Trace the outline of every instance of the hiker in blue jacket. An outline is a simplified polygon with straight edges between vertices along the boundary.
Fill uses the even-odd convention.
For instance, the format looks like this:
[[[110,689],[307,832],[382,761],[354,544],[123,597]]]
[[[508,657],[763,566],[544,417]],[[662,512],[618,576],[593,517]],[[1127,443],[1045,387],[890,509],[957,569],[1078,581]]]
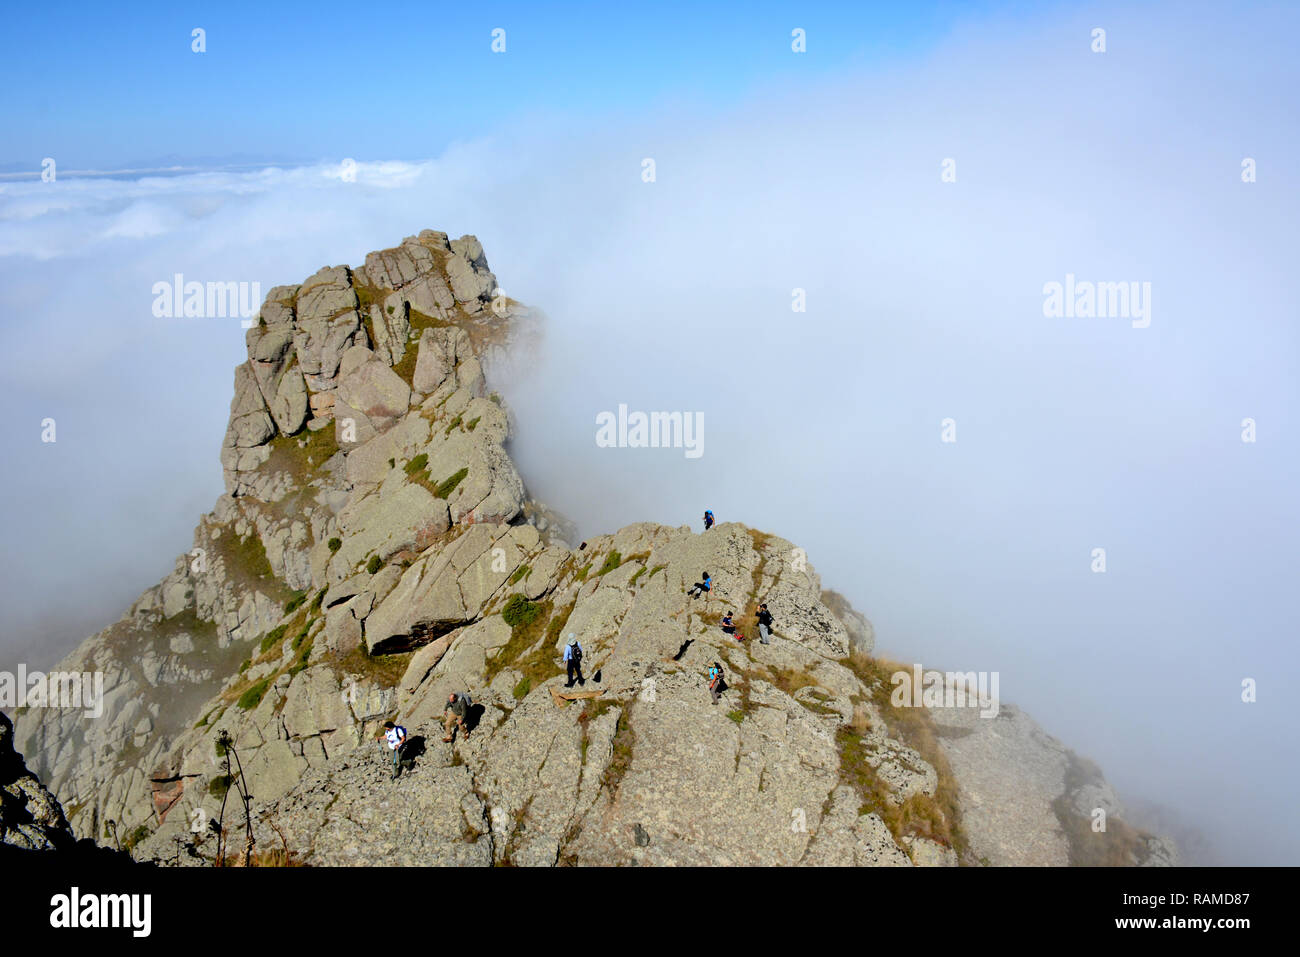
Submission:
[[[704,521],[705,531],[709,530],[715,523],[713,514],[711,510],[706,510],[704,514]]]
[[[576,636],[570,632],[569,641],[564,650],[563,660],[567,668],[567,679],[566,688],[572,688],[576,676],[578,684],[585,686],[585,679],[582,674],[581,665],[583,654],[583,650]]]
[[[719,662],[715,661],[707,670],[706,675],[708,686],[712,699],[712,704],[716,705],[720,699],[724,683],[724,678],[722,666]]]

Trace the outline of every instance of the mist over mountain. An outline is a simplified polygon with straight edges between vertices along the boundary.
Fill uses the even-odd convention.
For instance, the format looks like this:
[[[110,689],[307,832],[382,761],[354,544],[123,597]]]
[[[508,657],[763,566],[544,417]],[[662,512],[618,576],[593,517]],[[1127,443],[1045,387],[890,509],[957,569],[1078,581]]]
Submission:
[[[574,523],[531,495],[504,445],[514,429],[508,401],[494,386],[514,378],[545,330],[535,310],[503,294],[478,238],[425,229],[353,266],[325,266],[298,284],[274,286],[249,322],[220,457],[224,490],[195,528],[191,549],[116,622],[87,639],[49,675],[0,675],[0,703],[17,711],[14,736],[62,805],[11,755],[18,791],[3,791],[0,845],[58,848],[71,831],[154,864],[471,865],[785,864],[877,866],[1174,865],[1179,853],[1170,839],[1134,827],[1102,770],[1055,739],[999,694],[999,674],[943,672],[875,657],[873,627],[841,594],[825,589],[804,548],[767,531],[705,515],[703,531],[642,521],[573,545]],[[699,423],[674,413],[640,416],[621,407],[597,439],[601,447],[698,447]],[[224,817],[233,791],[245,810],[238,835]]]

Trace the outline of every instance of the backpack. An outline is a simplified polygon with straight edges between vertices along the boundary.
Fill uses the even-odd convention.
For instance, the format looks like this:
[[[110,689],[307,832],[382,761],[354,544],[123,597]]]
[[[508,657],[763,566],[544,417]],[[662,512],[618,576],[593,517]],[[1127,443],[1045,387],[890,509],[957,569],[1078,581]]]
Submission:
[[[573,645],[571,648],[571,652],[570,659],[576,664],[581,664],[583,653],[580,645]]]

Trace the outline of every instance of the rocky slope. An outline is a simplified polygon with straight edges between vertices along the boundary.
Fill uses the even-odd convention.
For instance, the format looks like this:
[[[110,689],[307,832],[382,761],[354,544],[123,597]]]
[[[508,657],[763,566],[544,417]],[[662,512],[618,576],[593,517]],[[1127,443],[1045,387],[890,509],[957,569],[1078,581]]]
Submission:
[[[32,850],[52,850],[65,849],[76,842],[76,838],[58,802],[26,767],[22,756],[14,748],[12,724],[6,715],[0,712],[0,846]]]
[[[499,294],[478,240],[426,231],[351,268],[328,267],[299,285],[272,289],[248,337],[221,454],[227,492],[199,522],[192,550],[116,624],[85,642],[59,669],[105,672],[104,717],[39,708],[19,715],[18,736],[81,834],[103,841],[111,825],[140,858],[199,864],[213,856],[213,819],[233,832],[242,827],[242,807],[234,799],[216,737],[228,732],[252,803],[258,849],[305,863],[616,864],[837,864],[1170,863],[1171,847],[1118,821],[1101,835],[1086,826],[1092,807],[1119,809],[1104,781],[1012,708],[996,720],[893,706],[888,664],[871,658],[871,623],[822,584],[795,544],[735,523],[706,532],[639,523],[571,548],[565,521],[531,500],[505,448],[511,420],[486,379],[537,332],[529,312]],[[374,736],[394,716],[413,733],[414,767],[395,782]],[[445,745],[440,720],[448,691],[469,689],[478,704],[473,735]],[[590,698],[562,700],[560,650],[571,633],[584,644]],[[717,627],[728,610],[750,636],[758,599],[768,602],[779,628],[772,646],[736,641]],[[702,673],[721,661],[730,685],[714,706]],[[715,576],[712,593],[694,600],[685,591],[705,568]]]

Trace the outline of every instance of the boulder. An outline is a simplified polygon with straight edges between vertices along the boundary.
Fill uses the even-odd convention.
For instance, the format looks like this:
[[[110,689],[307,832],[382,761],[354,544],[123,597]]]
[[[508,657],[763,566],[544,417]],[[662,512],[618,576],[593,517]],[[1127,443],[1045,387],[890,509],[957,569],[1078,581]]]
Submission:
[[[296,301],[297,323],[294,338],[294,348],[308,387],[314,392],[333,390],[343,353],[355,344],[365,345],[367,341],[358,310],[358,301],[346,267],[328,267],[318,272],[300,287]]]
[[[368,348],[356,344],[347,351],[340,361],[335,412],[336,419],[350,414],[366,422],[379,434],[394,426],[399,417],[405,414],[410,404],[411,389],[396,373]]]

